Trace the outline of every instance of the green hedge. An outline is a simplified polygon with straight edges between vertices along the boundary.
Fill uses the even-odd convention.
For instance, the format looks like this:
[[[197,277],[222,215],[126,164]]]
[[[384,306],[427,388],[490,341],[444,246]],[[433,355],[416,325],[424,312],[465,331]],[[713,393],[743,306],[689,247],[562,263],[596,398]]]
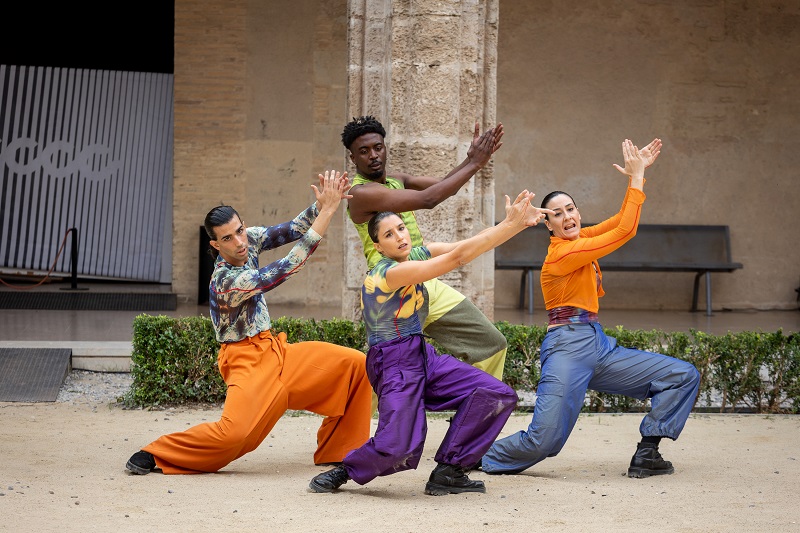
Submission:
[[[215,403],[225,400],[226,387],[219,373],[216,362],[219,345],[216,340],[210,318],[197,316],[176,319],[171,317],[139,315],[133,321],[133,348],[131,359],[132,386],[123,399],[126,406],[153,406],[196,402]]]
[[[780,329],[776,333],[746,332],[716,336],[693,330],[688,333],[634,330],[619,327],[605,331],[623,346],[661,353],[691,362],[701,373],[700,394],[695,408],[709,409],[713,404],[721,413],[745,410],[763,413],[800,413],[800,334],[784,335]],[[133,383],[123,400],[128,407],[149,407],[195,403],[222,403],[227,388],[219,375],[216,362],[218,348],[210,318],[201,316],[178,318],[141,314],[134,319],[133,349],[131,371]],[[546,332],[544,326],[528,326],[499,322],[495,325],[509,341],[504,380],[517,391],[535,391],[540,375],[539,348]],[[321,320],[282,317],[273,320],[273,331],[286,333],[290,343],[321,340],[365,351],[366,336],[363,324],[341,319]],[[622,396],[589,391],[586,410],[594,412],[626,412],[647,410],[649,403]]]

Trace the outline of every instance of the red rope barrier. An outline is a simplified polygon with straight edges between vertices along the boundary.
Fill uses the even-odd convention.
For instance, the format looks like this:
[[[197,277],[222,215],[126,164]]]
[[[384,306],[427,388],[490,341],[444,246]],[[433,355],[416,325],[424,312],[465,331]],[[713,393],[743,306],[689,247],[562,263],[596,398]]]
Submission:
[[[69,228],[66,232],[63,239],[52,265],[47,273],[44,278],[34,285],[26,286],[12,285],[0,278],[0,282],[5,286],[15,290],[28,290],[34,288],[43,284],[47,280],[54,269],[66,243],[66,239],[70,232],[74,230],[74,228]]]

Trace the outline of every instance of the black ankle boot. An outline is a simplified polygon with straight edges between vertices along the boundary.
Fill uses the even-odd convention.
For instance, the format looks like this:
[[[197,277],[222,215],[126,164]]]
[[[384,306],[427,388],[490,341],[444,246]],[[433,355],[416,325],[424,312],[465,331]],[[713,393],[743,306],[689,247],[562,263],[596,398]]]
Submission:
[[[432,472],[424,492],[429,495],[439,496],[453,493],[454,494],[466,492],[476,492],[485,493],[485,486],[483,482],[470,480],[461,466],[439,463]]]
[[[656,475],[672,474],[674,470],[672,463],[663,459],[659,452],[656,444],[644,442],[637,443],[637,450],[631,460],[630,466],[628,470],[628,477],[635,478],[645,478]]]

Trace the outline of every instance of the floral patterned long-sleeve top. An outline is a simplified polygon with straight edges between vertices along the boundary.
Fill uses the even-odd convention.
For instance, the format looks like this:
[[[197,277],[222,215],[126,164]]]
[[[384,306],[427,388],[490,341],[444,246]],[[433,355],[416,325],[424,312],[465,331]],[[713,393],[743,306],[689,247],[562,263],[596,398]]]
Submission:
[[[319,213],[315,203],[290,221],[267,227],[248,227],[246,231],[249,243],[248,258],[244,266],[238,267],[230,264],[218,255],[209,285],[210,297],[210,313],[218,341],[222,343],[236,342],[270,329],[271,322],[264,294],[281,284],[299,271],[316,248],[322,237],[310,227]],[[286,256],[259,269],[259,253],[276,248],[294,241],[298,241]]]

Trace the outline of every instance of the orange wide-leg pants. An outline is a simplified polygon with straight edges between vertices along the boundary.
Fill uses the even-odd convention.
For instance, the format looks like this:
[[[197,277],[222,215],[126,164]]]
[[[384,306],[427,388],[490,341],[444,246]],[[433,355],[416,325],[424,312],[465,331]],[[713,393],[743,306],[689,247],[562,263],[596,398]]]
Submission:
[[[220,421],[200,424],[185,431],[165,435],[143,448],[155,457],[156,465],[166,474],[186,474],[218,471],[234,460],[257,448],[287,409],[312,411],[325,417],[317,434],[318,447],[314,455],[315,464],[340,462],[348,452],[359,447],[369,439],[370,430],[372,390],[366,374],[364,354],[356,350],[324,342],[288,343],[284,332],[274,336],[268,331],[235,343],[222,344],[218,358],[219,369],[228,388]]]

